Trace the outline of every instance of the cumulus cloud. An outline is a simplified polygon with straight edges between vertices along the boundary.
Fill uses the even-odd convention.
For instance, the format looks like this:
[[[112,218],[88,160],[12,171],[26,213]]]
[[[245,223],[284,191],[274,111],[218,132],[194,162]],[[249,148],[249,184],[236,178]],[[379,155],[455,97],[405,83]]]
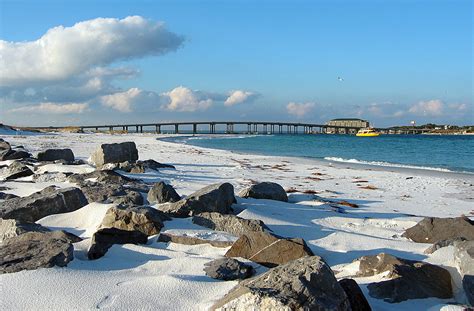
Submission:
[[[421,101],[414,105],[410,107],[408,111],[413,114],[419,116],[429,116],[433,117],[440,116],[443,114],[444,104],[441,100],[430,100],[428,101]]]
[[[55,103],[45,102],[46,103],[41,103],[37,105],[25,106],[9,110],[9,112],[24,112],[22,113],[29,112],[39,113],[58,114],[79,114],[84,112],[88,110],[89,105],[86,103],[73,103],[59,104]]]
[[[290,102],[286,107],[288,113],[295,116],[299,118],[303,117],[309,113],[314,109],[315,105],[316,104],[311,102],[305,103],[298,103]]]
[[[21,42],[9,42],[0,40],[0,53],[2,57],[0,61],[0,86],[14,86],[23,85],[34,82],[60,81],[85,72],[92,68],[107,65],[117,61],[152,55],[161,55],[178,49],[183,42],[184,38],[167,30],[163,23],[150,21],[139,16],[130,16],[123,19],[107,18],[100,18],[80,22],[70,27],[57,26],[47,31],[42,37],[35,41]]]
[[[200,110],[207,110],[213,104],[213,100],[209,94],[199,91],[194,91],[186,87],[180,86],[168,92],[162,93],[161,96],[168,98],[168,102],[161,107],[171,111],[192,112]]]
[[[235,90],[230,92],[230,94],[223,104],[226,106],[233,106],[233,105],[249,101],[255,99],[258,95],[252,92],[240,90]]]
[[[142,90],[136,88],[132,88],[123,92],[119,92],[101,97],[101,101],[103,106],[110,107],[121,112],[132,112],[132,105],[136,98],[142,94]]]

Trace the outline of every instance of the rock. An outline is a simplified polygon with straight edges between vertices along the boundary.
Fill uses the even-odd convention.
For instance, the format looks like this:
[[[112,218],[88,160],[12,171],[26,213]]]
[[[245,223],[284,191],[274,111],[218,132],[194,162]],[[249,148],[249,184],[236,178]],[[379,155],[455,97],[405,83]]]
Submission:
[[[71,149],[48,149],[39,153],[38,153],[37,157],[39,161],[50,161],[63,160],[69,162],[73,162],[75,159],[74,155]]]
[[[156,207],[164,212],[176,217],[189,217],[204,212],[218,212],[224,214],[232,213],[231,205],[236,202],[234,194],[234,187],[229,183],[223,183],[221,184],[213,184],[197,191],[185,198],[177,202]]]
[[[209,244],[212,246],[220,248],[225,248],[231,246],[233,243],[233,241],[225,241],[206,239],[202,239],[198,237],[183,235],[179,235],[166,232],[160,234],[157,241],[166,243],[170,242],[178,244],[189,245]]]
[[[204,270],[209,277],[216,279],[225,280],[240,280],[248,278],[252,276],[255,272],[252,266],[243,263],[237,260],[229,258],[220,258],[205,264]]]
[[[136,165],[138,171],[139,170],[143,170],[144,173],[146,169],[157,170],[164,168],[172,169],[176,169],[175,168],[173,165],[160,163],[154,160],[148,159],[150,160],[141,161],[137,161]]]
[[[467,240],[474,240],[474,222],[467,217],[447,218],[436,218],[430,217],[424,219],[414,226],[405,231],[402,236],[403,236],[415,242],[424,243],[435,243],[441,240],[446,240],[458,238],[463,238]]]
[[[6,240],[0,245],[0,273],[8,273],[17,272],[23,270],[31,270],[39,268],[47,268],[55,266],[64,267],[73,259],[73,247],[69,238],[63,231],[53,231],[51,232],[28,232]]]
[[[1,138],[0,139],[0,151],[9,150],[11,149],[11,145],[6,141]]]
[[[4,174],[4,179],[7,180],[11,180],[23,177],[26,177],[34,174],[32,170],[25,165],[18,161],[15,161],[9,165],[8,168],[5,169]]]
[[[127,162],[133,163],[138,160],[138,151],[134,142],[122,142],[124,143],[103,144],[92,154],[90,159],[93,164],[97,167],[101,167],[107,163],[119,163],[129,161]]]
[[[0,192],[0,200],[7,200],[15,198],[18,198],[18,196],[13,194],[8,193]]]
[[[33,175],[33,180],[36,182],[66,182],[68,175],[67,173],[57,172],[51,172],[53,173],[45,172],[47,173]]]
[[[87,200],[81,190],[73,187],[61,189],[57,189],[53,186],[51,186],[25,197],[14,198],[3,202],[0,207],[0,218],[15,219],[27,222],[34,222],[46,216],[54,214],[72,212],[88,204]]]
[[[319,256],[311,256],[298,259],[272,269],[254,278],[240,282],[238,286],[217,302],[211,309],[216,310],[333,310],[350,310],[349,301],[344,291],[337,281],[330,267]]]
[[[268,267],[273,267],[306,256],[312,256],[313,254],[306,244],[304,240],[300,238],[287,239],[276,236],[266,232],[248,232],[240,237],[225,254],[226,257],[240,257],[248,259]]]
[[[441,248],[454,245],[457,242],[465,241],[467,239],[460,237],[462,238],[457,238],[446,240],[442,240],[438,241],[424,251],[425,254],[431,254],[440,249]]]
[[[19,149],[10,149],[8,150],[0,151],[0,161],[13,160],[18,160],[28,158],[32,155],[25,150]]]
[[[359,286],[353,279],[343,279],[338,282],[345,292],[348,298],[352,311],[370,311],[371,308],[367,300]]]
[[[453,297],[451,282],[451,277],[448,271],[440,267],[425,262],[403,259],[384,253],[376,255],[361,257],[358,261],[360,262],[358,276],[363,277],[372,276],[384,272],[384,277],[389,280],[369,284],[368,287],[370,296],[392,303],[396,303],[410,299],[420,299],[432,297],[445,299]]]
[[[132,207],[120,206],[116,206],[110,208],[106,213],[100,227],[103,228],[115,228],[123,230],[132,231],[136,230],[141,232],[148,236],[158,234],[163,226],[162,217],[162,213],[155,209],[147,206]]]
[[[467,298],[470,304],[474,307],[474,241],[458,241],[454,243],[455,250],[454,251],[454,260],[457,267],[462,278],[462,284]]]
[[[83,192],[89,202],[113,203],[120,204],[126,204],[143,205],[144,201],[143,196],[138,192],[127,188],[117,183],[107,183],[85,182],[80,185]]]
[[[157,203],[176,202],[182,199],[179,195],[171,185],[166,184],[163,182],[157,182],[159,183],[155,183],[153,187],[149,190],[147,198],[150,204],[151,203]]]
[[[238,237],[249,232],[265,232],[266,227],[262,221],[258,220],[254,220],[244,219],[234,215],[227,215],[214,212],[210,213],[209,212],[206,212],[193,216],[192,223],[209,228],[213,230],[222,231],[230,233]]]
[[[110,247],[115,244],[147,244],[147,235],[139,231],[131,231],[123,230],[115,228],[101,228],[93,235],[91,245],[88,251],[88,258],[92,260],[93,259],[97,259],[104,256],[107,252]]]
[[[10,238],[18,236],[27,232],[49,232],[49,229],[38,224],[29,222],[21,222],[17,220],[13,219],[0,219],[0,242]]]
[[[110,198],[112,203],[126,205],[137,205],[139,206],[145,204],[144,199],[141,193],[133,190],[125,189],[125,191],[126,195],[122,196],[112,197]]]
[[[282,186],[276,183],[270,182],[260,182],[262,183],[255,184],[246,189],[242,190],[239,194],[239,196],[245,198],[266,199],[287,202],[288,198],[286,193]]]

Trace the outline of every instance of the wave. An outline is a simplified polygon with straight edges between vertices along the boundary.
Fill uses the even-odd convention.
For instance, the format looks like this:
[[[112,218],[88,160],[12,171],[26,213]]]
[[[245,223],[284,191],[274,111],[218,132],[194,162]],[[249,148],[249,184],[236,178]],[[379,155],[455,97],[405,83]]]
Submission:
[[[329,161],[347,163],[351,163],[369,165],[389,167],[405,168],[414,169],[431,170],[435,171],[448,172],[455,172],[449,169],[434,167],[420,166],[400,164],[387,162],[377,161],[366,161],[354,159],[347,159],[336,157],[325,157],[324,159]]]

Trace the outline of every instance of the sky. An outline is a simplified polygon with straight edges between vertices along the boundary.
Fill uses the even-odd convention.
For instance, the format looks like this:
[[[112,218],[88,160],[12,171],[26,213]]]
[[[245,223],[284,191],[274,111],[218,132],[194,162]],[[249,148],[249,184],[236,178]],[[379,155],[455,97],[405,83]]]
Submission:
[[[0,0],[0,123],[22,126],[49,126],[111,124],[142,122],[247,120],[252,121],[294,121],[322,123],[334,118],[360,118],[369,120],[376,127],[407,125],[413,120],[418,124],[431,123],[467,125],[474,124],[473,68],[473,0],[370,0],[282,1],[206,0],[186,1],[108,0],[52,1]]]

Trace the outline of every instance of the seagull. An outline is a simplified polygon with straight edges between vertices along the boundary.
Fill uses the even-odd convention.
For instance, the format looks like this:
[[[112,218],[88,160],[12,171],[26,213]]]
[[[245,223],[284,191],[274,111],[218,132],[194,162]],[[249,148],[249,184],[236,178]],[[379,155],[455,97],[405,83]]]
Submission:
[[[341,82],[345,80],[341,77],[336,78],[339,79],[337,80]]]

